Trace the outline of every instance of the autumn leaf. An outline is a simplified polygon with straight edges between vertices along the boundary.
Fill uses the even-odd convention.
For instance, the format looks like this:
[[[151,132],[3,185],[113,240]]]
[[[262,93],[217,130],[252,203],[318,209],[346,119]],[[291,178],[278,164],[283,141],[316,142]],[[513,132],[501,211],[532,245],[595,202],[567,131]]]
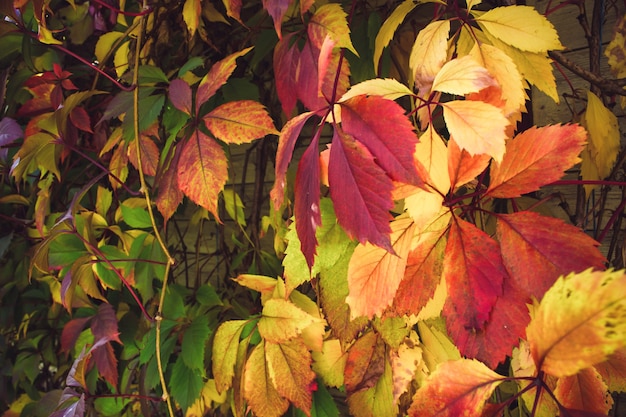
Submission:
[[[293,39],[295,35],[290,34],[280,39],[274,49],[273,58],[273,68],[274,68],[276,91],[282,107],[283,111],[287,117],[290,117],[296,104],[297,98],[297,81],[296,77],[298,64],[300,56],[300,51],[296,43]]]
[[[509,6],[507,7],[497,7],[479,15],[475,19],[479,26],[498,39],[524,51],[539,53],[551,50],[562,50],[564,47],[559,40],[558,34],[553,26],[546,17],[540,14],[532,6]]]
[[[503,281],[508,278],[500,256],[498,243],[474,225],[461,219],[457,218],[452,220],[450,227],[443,266],[443,277],[446,281],[448,292],[448,297],[444,309],[444,316],[452,314],[461,322],[455,321],[455,326],[463,326],[467,329],[481,330],[489,319],[491,311],[498,297],[502,296],[502,289]]]
[[[196,130],[183,146],[178,165],[178,174],[177,179],[180,190],[193,201],[206,209],[219,219],[217,206],[219,195],[228,177],[227,166],[227,159],[221,146],[214,140],[199,130]]]
[[[264,106],[255,101],[247,100],[240,100],[223,104],[211,111],[202,118],[206,126],[215,137],[227,143],[232,143],[236,144],[247,143],[265,136],[279,133],[274,127],[273,122]]]
[[[425,28],[420,31],[412,48],[409,60],[409,65],[413,73],[415,84],[419,89],[422,94],[426,94],[431,88],[434,79],[445,63],[447,58],[448,43],[447,42],[450,30],[450,20],[441,20],[429,23]]]
[[[373,331],[365,334],[355,341],[347,353],[347,358],[345,367],[344,380],[346,389],[349,394],[358,391],[367,389],[374,386],[383,373],[385,365],[385,345],[381,338]]]
[[[141,165],[144,175],[151,176],[156,176],[160,156],[159,149],[153,140],[148,136],[148,132],[140,134],[138,139],[133,138],[128,146],[128,159],[137,170],[139,166],[139,156],[137,150],[137,139],[139,142],[139,149],[141,160]]]
[[[289,401],[282,397],[278,392],[270,375],[269,367],[266,360],[265,347],[265,342],[261,341],[252,351],[246,363],[244,374],[244,396],[253,412],[260,417],[281,417],[287,410],[289,405]]]
[[[327,35],[336,43],[338,47],[345,48],[349,50],[358,57],[358,53],[352,44],[350,37],[350,31],[347,20],[347,15],[338,3],[330,3],[320,6],[312,17],[307,27],[307,32],[310,40],[317,49],[321,49]]]
[[[412,219],[407,216],[393,220],[391,224],[391,242],[394,254],[382,248],[369,244],[357,246],[351,258],[348,273],[348,285],[350,290],[346,301],[350,307],[351,317],[365,316],[371,318],[375,315],[380,315],[393,300],[406,268],[407,258],[416,229]]]
[[[247,321],[243,320],[235,320],[222,323],[218,328],[215,334],[212,350],[212,369],[217,391],[221,393],[230,388],[235,372],[235,364],[236,362],[240,336]]]
[[[406,0],[399,5],[383,23],[376,37],[373,58],[374,68],[377,69],[384,48],[388,46],[394,35],[397,29],[404,20],[407,15],[416,7],[417,3],[412,0]]]
[[[489,155],[483,154],[472,155],[466,150],[462,150],[452,137],[448,142],[447,153],[448,157],[447,164],[448,173],[452,189],[455,189],[472,181],[487,168],[491,159]]]
[[[609,391],[616,391],[621,392],[626,391],[626,348],[617,349],[613,354],[612,353],[606,361],[599,363],[594,366],[605,382]]]
[[[259,332],[264,339],[269,342],[276,343],[286,342],[298,336],[307,327],[315,322],[321,321],[321,319],[312,316],[285,299],[269,299],[264,304],[262,316],[258,324]]]
[[[486,402],[491,396],[495,388],[502,382],[504,378],[487,367],[479,361],[467,359],[458,360],[442,363],[427,379],[424,385],[420,387],[413,398],[408,414],[411,417],[445,416],[456,417],[473,417],[481,414]]]
[[[456,100],[442,104],[444,117],[449,132],[461,149],[467,150],[471,155],[482,154],[489,154],[498,162],[502,160],[505,150],[506,128],[510,124],[500,109],[490,104],[478,101],[462,101]]]
[[[394,79],[390,78],[380,79],[382,78],[377,78],[364,81],[350,87],[350,89],[343,95],[339,101],[342,102],[360,95],[373,95],[382,97],[389,100],[395,100],[404,96],[413,94],[411,90],[405,85]]]
[[[158,193],[155,199],[156,206],[163,217],[165,223],[169,222],[168,221],[175,212],[183,199],[183,194],[178,184],[177,174],[182,146],[177,146],[173,156],[167,167],[163,172],[158,183]]]
[[[431,89],[434,91],[438,91],[460,96],[476,92],[494,84],[494,80],[485,67],[481,65],[471,55],[467,55],[460,58],[453,59],[445,63],[437,73],[433,81]]]
[[[338,339],[324,340],[321,352],[312,352],[312,360],[313,358],[312,368],[319,377],[323,380],[326,385],[339,388],[344,384],[344,373],[348,355],[344,352]]]
[[[387,359],[384,359],[382,374],[371,388],[357,391],[348,396],[347,400],[350,413],[356,417],[393,417],[398,415],[398,404],[394,401],[393,392],[392,369]]]
[[[275,31],[279,38],[282,39],[282,24],[283,18],[293,0],[263,0],[263,7],[273,19]]]
[[[567,125],[553,125],[539,128],[533,127],[518,135],[506,144],[506,152],[501,162],[493,165],[490,171],[491,180],[487,194],[497,198],[514,198],[537,190],[542,186],[558,180],[563,176],[565,171],[580,161],[578,157],[584,145],[586,138],[585,130],[578,125],[569,124]]]
[[[236,67],[236,59],[245,55],[252,49],[252,46],[241,51],[234,53],[215,63],[201,81],[196,92],[196,99],[195,108],[196,114],[198,114],[201,106],[214,95],[217,90],[223,85],[224,85]]]
[[[194,36],[200,24],[202,13],[202,0],[185,0],[183,7],[182,15],[184,20],[187,27],[189,38]]]
[[[534,212],[523,211],[515,213],[498,215],[496,229],[497,237],[500,243],[503,261],[512,279],[517,287],[528,294],[540,298],[559,276],[573,271],[580,272],[590,267],[603,269],[605,260],[601,253],[597,250],[598,243],[578,228],[567,224],[559,219],[543,216]],[[564,254],[576,254],[576,256],[564,256]],[[545,232],[550,229],[550,233]]]
[[[173,105],[179,110],[190,116],[191,116],[192,112],[192,92],[191,88],[188,83],[181,79],[175,79],[171,81],[168,91],[169,98]]]
[[[613,400],[600,374],[592,367],[580,370],[577,374],[558,379],[554,390],[554,394],[562,406],[573,410],[577,410],[604,415],[608,415],[613,405]]]
[[[626,276],[623,271],[593,271],[589,269],[580,273],[573,273],[559,278],[543,297],[534,314],[526,332],[532,355],[538,368],[554,376],[563,377],[573,375],[586,368],[605,361],[609,355],[626,346],[626,321],[624,316],[626,311]]]
[[[411,337],[406,339],[406,342],[401,344],[397,351],[392,352],[390,356],[390,360],[393,378],[393,397],[395,402],[398,402],[400,398],[409,388],[412,382],[416,377],[419,368],[423,368],[422,353],[422,349],[418,346],[417,334],[412,331]]]

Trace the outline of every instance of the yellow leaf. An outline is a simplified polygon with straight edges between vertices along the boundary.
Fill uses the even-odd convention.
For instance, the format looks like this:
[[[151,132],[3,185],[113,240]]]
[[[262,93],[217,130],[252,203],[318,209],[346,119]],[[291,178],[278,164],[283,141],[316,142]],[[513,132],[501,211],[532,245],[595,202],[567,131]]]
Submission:
[[[109,32],[100,36],[96,44],[95,51],[96,59],[102,64],[104,63],[107,56],[119,40],[124,34],[120,32]]]
[[[498,163],[502,160],[505,150],[506,128],[510,124],[500,109],[490,104],[478,101],[460,101],[456,100],[442,104],[444,117],[448,130],[461,149],[467,150],[471,155],[482,154],[490,154]]]
[[[312,367],[315,372],[323,381],[326,385],[339,388],[344,384],[344,373],[347,357],[346,351],[344,352],[338,339],[325,340],[321,351],[312,353],[313,362]]]
[[[418,2],[411,0],[406,0],[399,5],[385,21],[381,27],[376,37],[373,59],[374,67],[377,70],[383,50],[389,43],[392,39],[397,29],[404,20],[407,15],[417,6]]]
[[[366,389],[360,390],[348,396],[348,404],[351,415],[358,417],[396,417],[398,414],[398,405],[393,399],[393,386],[391,366],[385,358],[383,373],[373,386]]]
[[[402,394],[406,392],[411,382],[415,377],[416,372],[422,364],[422,350],[418,345],[417,334],[411,331],[411,339],[400,345],[397,351],[392,351],[390,360],[391,364],[393,379],[393,398],[396,403]]]
[[[519,111],[525,104],[527,98],[522,77],[511,57],[510,57],[502,50],[487,44],[476,44],[471,53],[480,65],[484,66],[495,79],[500,87],[502,93],[502,97],[505,101],[504,114],[508,117],[515,112]]]
[[[321,49],[327,35],[335,42],[337,47],[345,48],[349,50],[358,57],[358,53],[351,42],[350,35],[350,30],[347,20],[347,16],[340,4],[334,3],[328,3],[319,7],[311,19],[308,25],[308,32],[309,38],[314,45]]]
[[[573,375],[581,370],[606,360],[609,355],[626,346],[626,276],[623,271],[593,271],[589,269],[580,273],[574,273],[559,278],[546,293],[536,309],[526,332],[532,355],[537,367],[549,374],[559,377]]]
[[[247,321],[243,320],[235,320],[223,322],[217,330],[214,338],[213,347],[212,369],[215,380],[215,384],[217,391],[221,393],[230,388],[235,371],[235,366],[239,344],[240,335]]]
[[[270,376],[278,393],[302,410],[310,410],[312,403],[312,385],[315,379],[315,374],[311,369],[310,365],[312,360],[311,355],[306,346],[300,340],[293,340],[287,343],[276,344],[266,341],[265,346],[265,354]]]
[[[447,42],[450,30],[450,20],[443,20],[429,23],[418,35],[412,49],[409,59],[409,65],[413,74],[416,86],[422,91],[430,90],[430,87],[437,74],[443,66],[447,58],[448,43]]]
[[[231,188],[226,188],[222,190],[224,201],[225,208],[229,216],[239,225],[245,228],[246,224],[244,210],[244,206],[242,201],[238,194]]]
[[[205,4],[202,10],[202,15],[210,22],[217,22],[224,23],[230,25],[228,21],[215,7],[212,3],[205,3]]]
[[[438,71],[433,81],[432,90],[451,94],[461,96],[478,91],[489,86],[494,85],[494,80],[485,67],[478,63],[476,59],[469,54],[460,58],[454,59],[445,63],[442,68]]]
[[[423,358],[428,371],[433,372],[437,366],[448,361],[461,359],[461,355],[458,349],[446,334],[445,334],[434,325],[431,325],[426,322],[422,321],[417,324],[419,333],[421,340],[421,346],[423,350]],[[439,323],[440,327],[445,328],[445,324],[441,318],[434,322]]]
[[[407,95],[412,95],[413,93],[407,86],[394,79],[388,78],[382,79],[377,77],[376,79],[366,80],[351,87],[349,91],[344,94],[338,102],[342,102],[359,95],[374,95],[383,97],[390,100],[394,100]]]
[[[202,6],[201,4],[202,0],[185,0],[183,8],[183,18],[187,26],[189,38],[193,37],[198,28],[200,22],[200,18],[202,11]]]
[[[583,123],[589,134],[589,140],[588,147],[592,161],[596,167],[600,180],[609,176],[616,161],[620,146],[620,133],[617,118],[602,102],[594,93],[588,91],[587,95],[588,101],[587,108],[583,117]]]
[[[488,11],[475,19],[482,28],[493,36],[508,44],[521,50],[538,53],[553,50],[562,50],[564,48],[559,39],[558,34],[554,27],[545,16],[538,13],[533,7],[527,6],[509,6],[507,7],[499,7]]]
[[[129,66],[128,59],[130,52],[130,42],[125,40],[119,47],[115,53],[114,58],[114,64],[117,76],[120,77],[125,73]]]
[[[273,299],[266,300],[263,310],[262,316],[258,324],[259,332],[264,339],[271,342],[278,343],[285,342],[296,337],[301,334],[304,329],[314,323],[322,321],[322,319],[312,316],[285,299]]]
[[[40,24],[38,30],[38,40],[43,43],[46,44],[54,44],[58,45],[63,43],[59,40],[55,38],[54,39],[53,33],[52,31],[42,24]]]
[[[591,151],[589,145],[582,150],[581,155],[581,176],[583,180],[599,180],[601,179],[598,172],[598,169],[593,157],[591,155]],[[591,194],[593,190],[599,187],[599,185],[585,184],[584,186],[585,194],[588,199]]]
[[[289,406],[289,402],[279,394],[271,378],[269,368],[266,361],[265,346],[264,340],[260,342],[252,351],[245,365],[244,378],[244,396],[247,401],[250,408],[255,415],[261,417],[280,417],[286,412]]]

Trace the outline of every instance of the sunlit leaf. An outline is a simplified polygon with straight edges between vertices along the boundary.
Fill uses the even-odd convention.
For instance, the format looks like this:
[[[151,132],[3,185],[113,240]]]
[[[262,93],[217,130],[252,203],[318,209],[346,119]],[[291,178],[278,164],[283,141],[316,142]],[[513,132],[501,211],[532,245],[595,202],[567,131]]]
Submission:
[[[312,353],[313,362],[312,367],[315,372],[327,385],[338,388],[344,385],[344,374],[347,358],[346,352],[344,352],[338,339],[331,339],[323,341],[323,346],[321,351]]]
[[[412,48],[409,61],[409,65],[412,71],[416,86],[425,94],[429,91],[435,77],[446,61],[448,45],[447,42],[450,30],[450,20],[440,20],[438,21],[430,22],[425,28],[420,31]]]
[[[330,36],[338,47],[345,48],[349,50],[358,56],[358,54],[352,43],[350,36],[350,30],[347,20],[347,15],[343,10],[340,4],[336,3],[328,3],[319,7],[308,23],[307,30],[310,41],[319,49],[321,49],[326,36]]]
[[[417,3],[412,0],[406,0],[395,8],[391,15],[387,18],[381,27],[376,37],[373,59],[374,68],[378,68],[379,63],[383,50],[391,41],[397,29],[404,20],[407,15],[416,7]]]
[[[239,343],[240,336],[243,329],[247,322],[243,320],[235,320],[222,323],[217,330],[215,334],[212,350],[212,367],[213,375],[218,392],[223,392],[231,386],[235,370],[235,365]]]
[[[289,405],[289,402],[279,394],[270,375],[270,371],[266,360],[265,347],[265,343],[261,341],[252,351],[245,365],[244,380],[244,395],[252,411],[260,417],[280,417],[286,412]]]
[[[378,78],[376,79],[367,80],[350,87],[350,90],[342,96],[340,101],[342,102],[360,95],[374,95],[382,97],[389,100],[395,100],[404,96],[414,94],[407,86],[392,78],[386,78],[384,79]]]
[[[265,302],[262,316],[258,324],[259,331],[262,337],[268,342],[277,343],[287,342],[300,334],[302,330],[320,319],[312,316],[285,299],[270,299]]]
[[[279,132],[274,128],[273,122],[264,106],[255,101],[245,100],[226,103],[216,108],[203,117],[206,127],[219,139],[227,143],[232,143],[236,144],[247,143],[271,134],[278,135]]]
[[[437,73],[433,81],[432,90],[438,91],[460,96],[475,92],[494,84],[494,80],[485,67],[479,64],[479,62],[471,56],[467,55],[460,58],[451,60],[445,63]]]
[[[185,0],[182,12],[183,18],[187,27],[187,30],[190,38],[194,36],[200,24],[202,13],[202,0]]]
[[[601,376],[593,367],[580,370],[577,374],[558,379],[554,393],[561,405],[569,409],[578,410],[604,415],[608,415],[613,405],[613,399],[607,390],[607,386],[602,380]]]
[[[474,179],[487,168],[491,159],[489,155],[483,154],[472,155],[466,150],[461,150],[455,140],[452,137],[448,142],[448,157],[447,166],[451,184],[453,188],[459,187],[468,183]]]
[[[344,381],[347,392],[352,393],[373,387],[377,382],[383,373],[385,366],[385,346],[383,340],[374,332],[369,332],[357,339],[347,352],[347,359],[345,367]]]
[[[388,361],[384,358],[382,373],[373,386],[367,389],[360,390],[349,395],[347,400],[350,413],[356,417],[394,417],[398,415],[398,404],[394,401],[393,394],[393,386],[391,366]]]

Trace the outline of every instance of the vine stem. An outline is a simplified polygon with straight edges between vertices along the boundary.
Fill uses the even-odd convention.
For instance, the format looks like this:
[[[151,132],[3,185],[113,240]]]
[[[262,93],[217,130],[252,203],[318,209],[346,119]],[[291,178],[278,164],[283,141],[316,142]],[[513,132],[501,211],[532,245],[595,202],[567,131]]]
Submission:
[[[144,194],[151,223],[155,236],[160,246],[167,258],[159,302],[157,311],[155,315],[156,329],[155,347],[158,372],[163,394],[163,398],[166,402],[168,411],[170,417],[174,417],[174,413],[170,396],[166,384],[161,354],[161,336],[162,314],[169,273],[171,267],[174,263],[174,259],[169,252],[157,227],[150,196],[143,171],[141,154],[139,120],[139,86],[138,88],[139,75],[140,57],[142,45],[142,39],[146,26],[145,14],[139,17],[141,20],[141,27],[137,36],[134,61],[133,80],[133,85],[137,86],[133,91],[133,122],[136,152],[137,156],[137,168],[139,172],[140,182],[140,191]],[[143,10],[147,9],[146,0],[144,0],[142,6]]]

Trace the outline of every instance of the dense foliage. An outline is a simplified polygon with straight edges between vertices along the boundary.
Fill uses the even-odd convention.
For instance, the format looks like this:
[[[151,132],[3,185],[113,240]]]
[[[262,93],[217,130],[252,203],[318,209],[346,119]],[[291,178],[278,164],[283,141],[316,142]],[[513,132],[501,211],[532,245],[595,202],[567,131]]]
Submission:
[[[594,63],[588,71],[567,60],[558,33],[546,17],[530,6],[474,1],[436,1],[194,0],[141,3],[135,1],[3,0],[0,4],[1,77],[0,160],[3,169],[0,196],[0,410],[7,416],[258,415],[357,416],[608,415],[614,402],[610,392],[626,391],[626,282],[620,240],[626,193],[606,219],[608,187],[626,188],[617,114],[625,108],[624,18],[604,50],[615,79],[603,77]],[[572,89],[566,99],[573,104],[571,123],[534,127],[527,116],[531,90],[559,102],[554,73],[555,63],[591,83],[588,91]],[[599,55],[600,17],[621,10],[616,1],[588,12],[580,0],[549,4],[546,14],[565,7],[577,8],[592,54]],[[557,184],[579,188],[575,213],[550,209],[558,194],[543,194],[542,187]],[[580,179],[561,180],[567,171],[579,166]]]

